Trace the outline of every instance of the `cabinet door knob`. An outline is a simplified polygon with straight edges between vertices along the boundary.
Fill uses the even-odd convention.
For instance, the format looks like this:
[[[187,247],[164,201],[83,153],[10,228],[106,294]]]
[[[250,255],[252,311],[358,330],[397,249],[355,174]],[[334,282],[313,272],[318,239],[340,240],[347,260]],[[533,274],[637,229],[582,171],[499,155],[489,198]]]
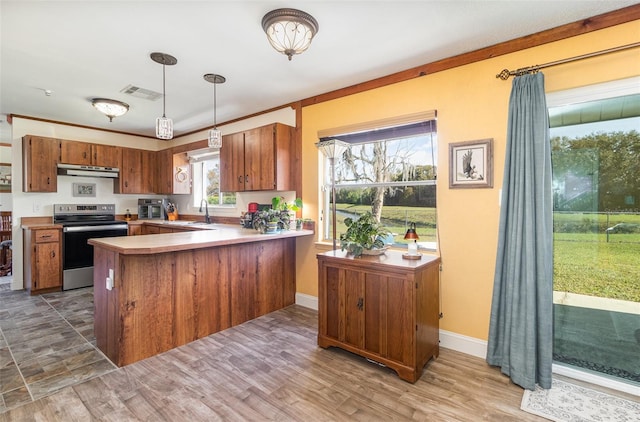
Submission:
[[[55,251],[52,251],[51,254],[51,258],[55,258],[56,256],[56,255]]]
[[[359,298],[357,304],[358,309],[362,311],[363,309],[364,302],[363,298]]]
[[[239,176],[238,177],[238,181],[241,185],[243,182],[243,176],[241,175]]]

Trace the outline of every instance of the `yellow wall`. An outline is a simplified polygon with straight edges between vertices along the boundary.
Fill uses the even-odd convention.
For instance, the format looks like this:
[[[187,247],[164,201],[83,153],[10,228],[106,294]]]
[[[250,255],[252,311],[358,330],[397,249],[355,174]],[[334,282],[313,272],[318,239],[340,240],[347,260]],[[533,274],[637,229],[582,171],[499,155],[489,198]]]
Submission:
[[[507,118],[511,81],[496,80],[495,75],[504,68],[513,69],[553,61],[636,42],[640,39],[640,20],[626,24],[423,77],[307,107],[302,110],[303,168],[303,216],[318,220],[319,179],[318,174],[319,154],[314,145],[319,130],[434,109],[438,111],[438,219],[442,264],[442,310],[444,314],[440,327],[445,330],[480,339],[487,339],[493,281],[499,212],[499,191],[502,186]],[[622,52],[545,69],[546,91],[550,92],[640,75],[640,49]],[[448,143],[493,138],[494,142],[494,188],[453,190],[448,189]],[[297,289],[299,293],[317,296],[317,271],[315,254],[328,249],[308,239],[298,243],[298,268]]]

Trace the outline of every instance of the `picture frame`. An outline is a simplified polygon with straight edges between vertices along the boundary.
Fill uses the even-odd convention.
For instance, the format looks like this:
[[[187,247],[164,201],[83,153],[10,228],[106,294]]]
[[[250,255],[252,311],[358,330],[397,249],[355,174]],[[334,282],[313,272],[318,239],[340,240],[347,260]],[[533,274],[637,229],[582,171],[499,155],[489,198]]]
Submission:
[[[449,143],[449,185],[450,189],[461,188],[493,188],[493,139],[482,139],[478,140],[453,143]]]
[[[72,193],[73,197],[96,197],[96,183],[72,183],[73,191]]]
[[[11,193],[11,163],[0,163],[0,193]]]

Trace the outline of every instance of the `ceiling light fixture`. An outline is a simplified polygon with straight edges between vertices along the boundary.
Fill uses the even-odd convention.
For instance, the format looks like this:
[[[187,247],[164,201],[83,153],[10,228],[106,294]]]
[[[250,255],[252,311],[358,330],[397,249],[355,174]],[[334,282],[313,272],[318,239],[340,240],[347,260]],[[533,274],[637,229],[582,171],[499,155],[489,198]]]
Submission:
[[[213,90],[214,108],[213,106],[214,116],[214,124],[213,129],[209,130],[208,135],[208,144],[209,148],[220,148],[222,145],[222,138],[221,131],[217,129],[216,109],[217,103],[216,88],[217,84],[225,83],[226,78],[220,75],[211,73],[209,74],[205,74],[203,77],[206,81],[212,83],[214,88]]]
[[[314,36],[318,33],[319,27],[318,22],[309,14],[299,10],[287,8],[283,8],[274,10],[266,14],[262,20],[262,26],[271,45],[278,51],[288,56],[290,62],[293,55],[302,53],[308,49]]]
[[[153,52],[150,56],[152,60],[163,65],[163,116],[156,119],[156,137],[160,139],[173,139],[173,123],[171,119],[166,117],[166,97],[165,74],[165,67],[168,65],[174,65],[178,62],[176,58],[168,54],[157,52]]]
[[[129,109],[129,105],[121,101],[103,98],[95,98],[91,100],[92,106],[107,116],[111,123],[114,117],[118,117],[124,115]]]

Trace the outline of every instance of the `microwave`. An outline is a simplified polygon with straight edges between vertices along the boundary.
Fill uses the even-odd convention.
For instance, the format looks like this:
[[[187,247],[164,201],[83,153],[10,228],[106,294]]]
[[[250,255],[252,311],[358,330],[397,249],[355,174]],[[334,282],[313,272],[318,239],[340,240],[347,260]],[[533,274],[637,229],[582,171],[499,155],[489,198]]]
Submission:
[[[138,219],[145,220],[166,220],[166,211],[165,207],[168,201],[167,199],[138,199]]]

